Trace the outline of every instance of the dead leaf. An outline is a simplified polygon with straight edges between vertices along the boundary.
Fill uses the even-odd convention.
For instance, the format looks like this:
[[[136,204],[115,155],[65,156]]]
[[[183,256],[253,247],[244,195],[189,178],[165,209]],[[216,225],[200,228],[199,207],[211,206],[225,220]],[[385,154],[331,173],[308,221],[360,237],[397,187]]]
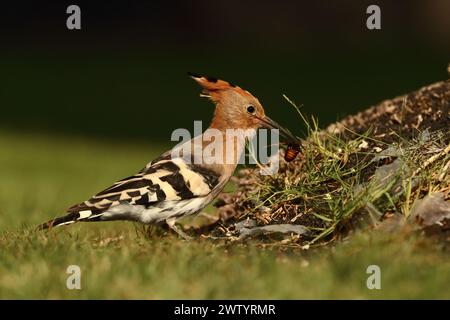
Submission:
[[[278,224],[262,226],[258,227],[254,226],[256,223],[254,220],[248,219],[236,224],[236,229],[239,234],[238,240],[242,240],[248,237],[274,233],[281,233],[283,234],[294,233],[298,235],[305,235],[309,233],[309,230],[305,227],[301,225],[285,224]]]
[[[445,220],[450,218],[450,203],[444,200],[444,195],[441,191],[427,195],[423,199],[419,200],[413,208],[408,218],[423,227],[428,227],[433,225],[437,225],[442,226]]]

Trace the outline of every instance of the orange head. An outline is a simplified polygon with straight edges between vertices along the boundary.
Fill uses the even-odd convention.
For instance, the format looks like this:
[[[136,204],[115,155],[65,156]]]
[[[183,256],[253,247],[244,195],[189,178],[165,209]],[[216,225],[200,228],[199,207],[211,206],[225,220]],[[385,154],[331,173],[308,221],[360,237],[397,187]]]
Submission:
[[[215,103],[216,107],[214,117],[210,127],[223,130],[230,128],[231,129],[256,129],[263,127],[280,130],[280,134],[290,141],[298,141],[288,130],[282,127],[265,115],[264,109],[258,99],[247,91],[226,81],[210,77],[189,73],[189,74],[203,89],[202,97],[207,97]]]

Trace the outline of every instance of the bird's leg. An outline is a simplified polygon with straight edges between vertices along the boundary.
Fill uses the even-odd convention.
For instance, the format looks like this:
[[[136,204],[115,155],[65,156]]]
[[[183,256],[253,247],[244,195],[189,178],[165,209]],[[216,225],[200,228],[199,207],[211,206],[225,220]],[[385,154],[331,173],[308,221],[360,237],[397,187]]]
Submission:
[[[188,235],[179,228],[177,227],[175,223],[177,219],[175,218],[168,218],[170,219],[166,219],[166,224],[180,236],[186,240],[192,240],[193,238]]]

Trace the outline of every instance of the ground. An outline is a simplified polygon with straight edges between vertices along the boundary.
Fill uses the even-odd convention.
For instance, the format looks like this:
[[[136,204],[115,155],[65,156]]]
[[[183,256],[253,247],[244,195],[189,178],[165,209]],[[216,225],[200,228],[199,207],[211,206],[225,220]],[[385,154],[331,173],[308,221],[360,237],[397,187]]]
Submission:
[[[240,241],[217,240],[200,236],[192,241],[185,241],[164,229],[143,227],[127,222],[91,223],[79,224],[48,233],[36,232],[33,227],[60,213],[67,207],[84,199],[118,179],[125,177],[141,168],[142,164],[158,155],[166,146],[138,143],[98,141],[65,136],[60,136],[5,132],[0,133],[0,253],[0,298],[96,298],[191,299],[272,298],[276,299],[343,298],[405,298],[450,299],[450,261],[446,237],[426,236],[412,224],[387,232],[367,225],[338,234],[335,229],[309,246],[305,246],[311,238],[294,237],[287,239],[257,238]],[[68,265],[78,265],[81,269],[81,290],[69,290],[66,286]],[[370,264],[381,268],[381,289],[369,290],[366,284]],[[440,152],[448,141],[448,130],[434,141],[440,147],[427,155],[413,153],[427,159]],[[314,145],[310,145],[310,159],[319,165],[324,162]],[[240,219],[235,215],[229,219],[219,222],[220,226],[212,231],[231,227],[231,221]],[[359,147],[364,139],[373,147],[365,134],[366,128],[360,127],[358,139]],[[446,114],[441,114],[438,131],[447,129],[445,119]],[[302,189],[291,185],[290,194],[320,189]],[[284,174],[305,160],[304,156],[289,165]],[[444,154],[429,167],[448,161],[448,154]],[[411,119],[399,118],[383,121],[401,121],[395,125],[411,123]],[[350,170],[346,163],[357,164],[351,157],[342,166],[343,170]],[[446,189],[442,183],[426,185],[438,189]],[[324,225],[312,231],[326,230],[329,226],[324,218]],[[243,194],[239,189],[227,198],[236,200],[236,194]],[[421,120],[423,124],[436,113],[432,112]],[[308,179],[313,179],[320,170],[316,168]],[[330,187],[349,191],[331,182]],[[213,215],[217,211],[212,207],[207,210]],[[417,189],[406,188],[412,195]],[[309,226],[306,218],[298,220]],[[267,215],[275,222],[277,216]],[[420,127],[417,133],[424,132],[425,128]],[[396,210],[403,212],[403,205]],[[347,139],[342,138],[345,148]],[[348,193],[339,193],[343,198]],[[319,205],[324,203],[311,201]]]

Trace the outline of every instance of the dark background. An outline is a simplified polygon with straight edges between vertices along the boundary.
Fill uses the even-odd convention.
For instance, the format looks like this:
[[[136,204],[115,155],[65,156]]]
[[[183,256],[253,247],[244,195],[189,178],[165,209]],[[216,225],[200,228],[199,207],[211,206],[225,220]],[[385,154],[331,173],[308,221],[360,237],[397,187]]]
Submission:
[[[0,18],[0,125],[4,130],[42,132],[100,137],[167,141],[173,129],[180,127],[191,129],[195,120],[210,121],[213,107],[209,102],[198,97],[200,90],[186,75],[187,71],[210,75],[230,81],[250,91],[261,100],[268,114],[298,134],[302,132],[296,112],[280,97],[283,92],[303,107],[303,112],[317,115],[322,126],[385,99],[411,91],[430,83],[448,78],[446,68],[450,58],[450,1],[179,1],[74,1],[43,1],[2,3]],[[366,29],[366,9],[369,4],[379,4],[382,14],[382,29],[373,31]],[[70,31],[66,28],[66,7],[74,3],[81,7],[82,30]]]

